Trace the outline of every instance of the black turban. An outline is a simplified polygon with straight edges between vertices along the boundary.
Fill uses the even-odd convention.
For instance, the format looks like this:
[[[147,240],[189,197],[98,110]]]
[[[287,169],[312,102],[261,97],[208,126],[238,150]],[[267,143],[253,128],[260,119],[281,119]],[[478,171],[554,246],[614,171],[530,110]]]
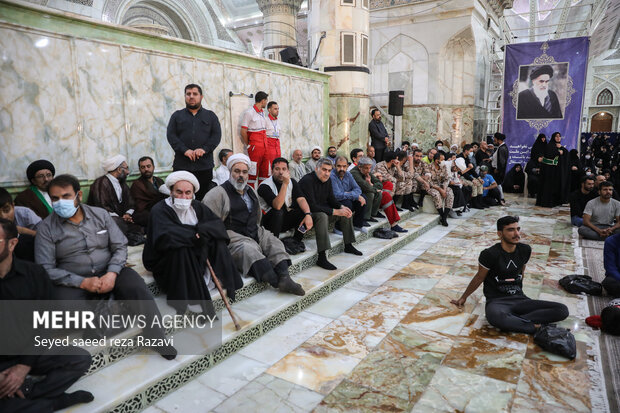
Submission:
[[[530,75],[530,79],[534,80],[535,79],[540,76],[544,74],[546,74],[550,76],[550,78],[553,77],[554,72],[553,68],[549,65],[544,65],[538,67],[531,71]]]
[[[28,166],[26,172],[28,180],[31,181],[35,176],[37,172],[41,170],[46,169],[51,171],[52,175],[55,175],[55,169],[52,163],[49,161],[41,159],[33,162]]]

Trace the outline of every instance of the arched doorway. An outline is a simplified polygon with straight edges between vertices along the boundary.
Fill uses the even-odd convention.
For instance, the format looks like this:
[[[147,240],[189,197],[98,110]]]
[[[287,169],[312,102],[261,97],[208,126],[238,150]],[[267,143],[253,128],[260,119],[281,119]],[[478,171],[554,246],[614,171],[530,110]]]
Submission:
[[[613,117],[612,115],[606,112],[600,112],[592,116],[591,123],[590,132],[611,132],[612,129]]]

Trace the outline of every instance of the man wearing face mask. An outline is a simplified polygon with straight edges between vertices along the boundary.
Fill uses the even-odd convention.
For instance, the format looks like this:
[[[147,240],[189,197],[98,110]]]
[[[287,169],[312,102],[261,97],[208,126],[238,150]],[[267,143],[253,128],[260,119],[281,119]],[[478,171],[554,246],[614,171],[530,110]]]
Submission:
[[[227,246],[229,239],[226,229],[220,219],[208,207],[194,199],[200,187],[199,182],[194,175],[186,171],[175,171],[166,178],[165,184],[170,190],[170,197],[158,203],[152,208],[147,228],[147,239],[142,257],[145,268],[151,271],[160,289],[166,293],[168,302],[179,313],[184,313],[187,307],[197,305],[202,306],[202,311],[212,314],[213,310],[209,288],[213,283],[206,262],[208,258],[217,276],[230,298],[234,300],[236,290],[244,286]]]
[[[249,157],[243,154],[234,154],[229,157],[227,165],[231,175],[228,181],[210,191],[203,199],[203,203],[223,221],[230,237],[229,250],[237,267],[244,276],[251,276],[260,282],[266,282],[283,292],[304,296],[305,292],[301,285],[291,279],[288,268],[291,264],[290,256],[286,253],[283,243],[270,232],[260,225],[262,216],[260,203],[256,192],[248,183],[251,162]]]
[[[119,154],[109,158],[103,161],[102,166],[106,174],[96,179],[91,186],[87,202],[89,205],[99,207],[107,210],[114,221],[128,239],[130,246],[143,244],[144,240],[142,228],[133,222],[134,203],[129,186],[127,185],[126,180],[129,174],[129,168],[127,163],[125,157]]]
[[[116,299],[124,301],[130,314],[144,316],[146,326],[142,332],[143,336],[150,339],[165,339],[164,329],[153,325],[153,318],[162,319],[157,307],[141,276],[134,270],[126,266],[127,254],[127,240],[112,219],[109,213],[103,209],[83,204],[79,181],[72,175],[60,175],[53,179],[48,187],[54,212],[39,225],[35,242],[35,261],[45,269],[55,286],[53,294],[54,299],[66,301],[67,310],[84,310],[84,306],[91,311],[95,311],[98,301],[111,295]],[[176,358],[176,349],[170,345],[152,347],[166,359]]]

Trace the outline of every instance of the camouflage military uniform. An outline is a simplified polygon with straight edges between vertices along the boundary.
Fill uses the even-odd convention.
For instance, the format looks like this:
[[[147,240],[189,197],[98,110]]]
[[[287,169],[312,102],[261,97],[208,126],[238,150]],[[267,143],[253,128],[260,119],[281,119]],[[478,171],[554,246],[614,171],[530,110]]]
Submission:
[[[420,193],[423,188],[421,183],[417,180],[420,178],[425,178],[429,170],[429,165],[422,161],[418,166],[412,165],[412,191],[415,193]]]
[[[404,195],[412,193],[413,189],[414,173],[412,169],[409,165],[408,159],[404,164],[401,164],[401,170],[403,174],[404,179],[398,182],[396,186],[395,193],[397,195]]]
[[[382,162],[377,163],[376,167],[373,173],[380,173],[382,176],[382,181],[389,181],[393,183],[395,188],[397,188],[399,183],[400,182],[404,181],[404,175],[401,169],[394,166],[388,168],[385,161],[380,161]]]
[[[453,205],[454,197],[452,190],[448,187],[450,179],[450,175],[445,167],[440,166],[438,170],[433,162],[429,167],[430,175],[431,173],[430,185],[443,188],[447,193],[445,200],[445,207],[444,204],[444,199],[442,198],[440,192],[436,189],[432,188],[427,192],[433,199],[434,204],[437,209],[446,208],[451,209]]]

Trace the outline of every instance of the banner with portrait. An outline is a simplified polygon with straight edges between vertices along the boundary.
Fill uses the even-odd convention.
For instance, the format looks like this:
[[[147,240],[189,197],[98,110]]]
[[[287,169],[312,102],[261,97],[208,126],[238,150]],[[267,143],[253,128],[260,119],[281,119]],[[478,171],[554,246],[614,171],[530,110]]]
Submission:
[[[518,162],[524,166],[529,159],[531,148],[539,133],[544,133],[548,140],[553,132],[559,132],[563,135],[562,143],[568,150],[577,148],[579,140],[583,97],[585,86],[589,46],[589,37],[579,37],[551,41],[513,44],[506,46],[505,56],[503,96],[502,131],[506,136],[506,141],[510,154],[508,169]]]

